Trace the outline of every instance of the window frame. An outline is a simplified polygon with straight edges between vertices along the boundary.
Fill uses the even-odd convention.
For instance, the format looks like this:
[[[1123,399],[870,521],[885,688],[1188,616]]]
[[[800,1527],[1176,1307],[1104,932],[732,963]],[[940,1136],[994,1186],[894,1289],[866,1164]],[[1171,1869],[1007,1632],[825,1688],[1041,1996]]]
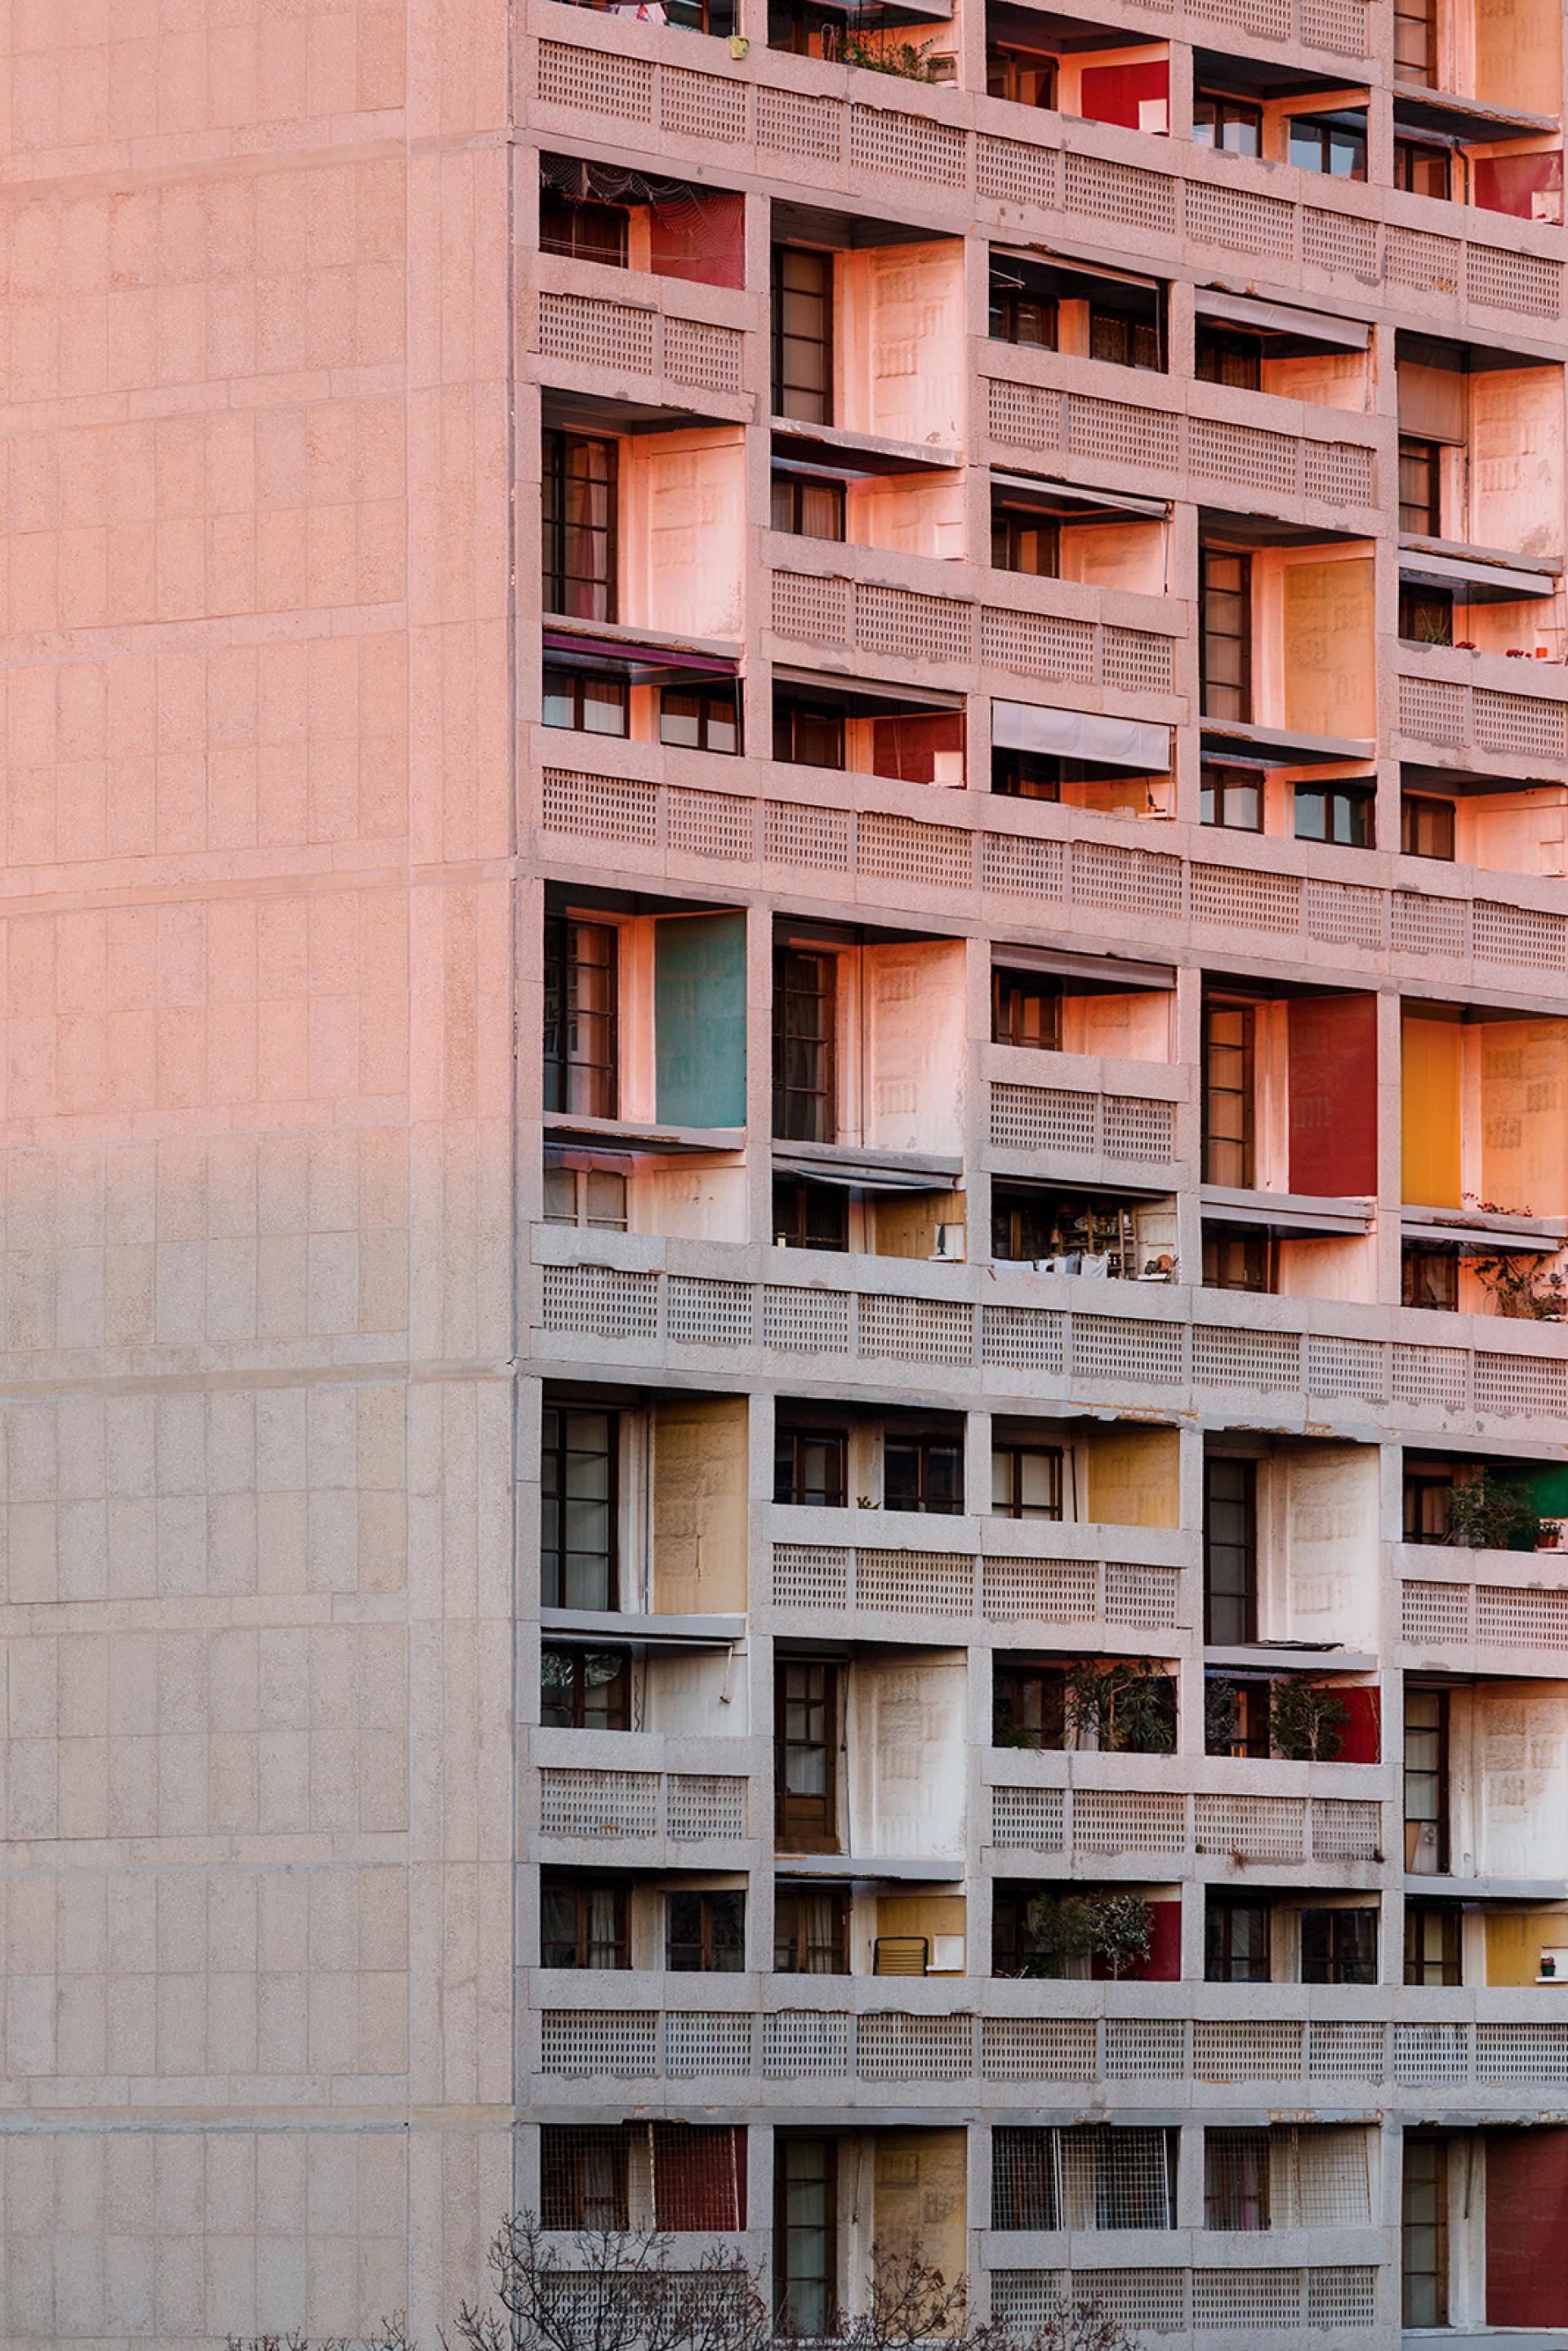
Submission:
[[[661,746],[681,749],[693,749],[716,756],[740,756],[743,751],[743,700],[738,678],[727,682],[698,683],[683,686],[664,685],[660,688],[659,738]],[[692,744],[677,743],[665,730],[666,706],[672,695],[687,697],[696,704],[696,741]],[[722,716],[732,731],[733,739],[728,745],[710,739],[715,725],[715,705],[723,701],[727,706]]]
[[[1214,1895],[1211,1890],[1205,1903],[1205,1981],[1239,1984],[1271,1981],[1273,1925],[1271,1907],[1267,1901]],[[1235,1919],[1243,1914],[1261,1919],[1260,1949],[1251,1952],[1236,1952]]]
[[[774,1506],[841,1509],[848,1506],[848,1432],[846,1428],[778,1420],[775,1428],[774,1483],[772,1498]],[[836,1458],[836,1486],[824,1481],[823,1499],[810,1498],[802,1470],[802,1448],[812,1445],[831,1448]]]
[[[569,1875],[545,1872],[540,1879],[539,1963],[542,1968],[593,1971],[624,1971],[631,1968],[629,1887],[614,1880],[581,1879]],[[548,1896],[570,1896],[574,1906],[572,1943],[576,1956],[569,1960],[545,1956],[549,1942],[564,1942],[566,1938],[547,1938],[544,1910]],[[608,1942],[595,1936],[591,1915],[594,1899],[608,1896],[612,1910],[612,1939]],[[608,1960],[594,1958],[594,1951],[609,1949],[614,1955]]]
[[[619,616],[619,444],[615,438],[545,425],[541,431],[541,590],[544,611],[550,616],[616,623]],[[578,473],[571,466],[573,455],[602,452],[603,472]],[[587,491],[588,519],[573,512],[573,491]],[[585,543],[598,550],[594,567],[583,569],[579,559]]]
[[[620,1023],[620,945],[618,926],[567,912],[546,915],[544,929],[543,1092],[546,1113],[615,1119],[619,1114]],[[583,1002],[583,974],[604,974],[598,985],[603,1002]],[[605,947],[602,956],[584,956],[583,942],[590,937]],[[573,1050],[591,1041],[594,1051]]]
[[[837,1052],[839,957],[833,950],[786,944],[774,950],[772,1021],[772,1134],[775,1141],[832,1144],[837,1138],[838,1057]],[[799,1026],[797,1015],[811,1004],[820,1008],[820,1019],[809,1026]],[[819,967],[816,982],[807,985],[803,967],[809,963]]]
[[[1021,1440],[992,1440],[992,1491],[989,1508],[992,1515],[1020,1521],[1061,1522],[1063,1514],[1065,1453],[1063,1446]],[[1048,1463],[1048,1483],[1051,1490],[1052,1499],[1045,1505],[1030,1503],[1024,1497],[1024,1465],[1033,1460]],[[1009,1492],[1007,1500],[998,1501],[996,1495],[998,1466],[1002,1467]]]
[[[579,731],[606,739],[629,739],[630,728],[630,684],[625,677],[554,664],[547,658],[542,671],[540,725],[561,731]],[[609,691],[599,706],[616,710],[622,722],[616,728],[588,725],[588,684]],[[549,716],[551,703],[570,704],[571,715],[566,719]]]
[[[775,1842],[778,1852],[837,1854],[841,1848],[839,1823],[840,1752],[842,1738],[841,1674],[836,1661],[785,1655],[775,1658],[774,1777],[775,1781]],[[791,1759],[803,1755],[821,1758],[821,1788],[810,1790],[790,1786]],[[790,1720],[799,1719],[803,1709],[807,1723],[820,1722],[820,1729],[792,1734]]]
[[[632,1729],[632,1654],[630,1646],[608,1642],[602,1646],[550,1640],[548,1636],[541,1643],[541,1727],[548,1728],[626,1732]],[[571,1668],[570,1693],[571,1719],[568,1722],[545,1720],[544,1661],[552,1658],[568,1662]],[[596,1686],[613,1694],[591,1712],[590,1700],[594,1686],[590,1683],[587,1671],[591,1659],[616,1659],[618,1669],[612,1680]]]
[[[993,966],[991,998],[991,1042],[1018,1049],[1061,1051],[1064,990],[1060,977],[999,964]],[[1042,1008],[1038,1034],[1027,1034],[1029,1023],[1018,1018],[1020,1008],[1031,1003]],[[1050,1008],[1050,1019],[1043,1018],[1043,1008]]]
[[[1204,1582],[1205,1644],[1224,1648],[1254,1646],[1258,1637],[1258,1462],[1252,1458],[1232,1454],[1207,1453],[1204,1463],[1204,1519],[1202,1539]],[[1238,1539],[1221,1538],[1214,1531],[1215,1510],[1218,1503],[1241,1512],[1241,1531]],[[1234,1554],[1239,1567],[1235,1589],[1218,1587],[1215,1573],[1220,1553]],[[1238,1491],[1224,1495],[1215,1490],[1233,1472]]]
[[[836,274],[833,250],[779,243],[772,246],[770,278],[770,379],[773,416],[830,425],[834,420],[834,350]],[[820,353],[821,385],[797,381],[790,370],[791,356],[808,350]],[[814,305],[821,332],[809,332],[788,323],[792,297]],[[809,261],[819,278],[815,286],[791,285],[789,274]]]
[[[1261,104],[1217,90],[1198,89],[1194,89],[1192,144],[1215,152],[1238,154],[1257,159],[1262,152],[1263,110]],[[1223,134],[1233,128],[1251,131],[1251,144],[1232,145]],[[1205,138],[1199,134],[1206,129],[1218,134]]]
[[[1330,111],[1286,117],[1286,161],[1292,166],[1320,176],[1364,184],[1367,175],[1368,129],[1364,116],[1359,128]],[[1343,143],[1358,160],[1348,171],[1335,170],[1333,162],[1336,147]],[[1305,162],[1297,150],[1308,146],[1314,148],[1321,161]]]
[[[841,1976],[848,1973],[848,1896],[846,1888],[830,1884],[791,1885],[786,1882],[775,1887],[773,1972],[781,1974]],[[826,1903],[832,1924],[829,1941],[812,1940],[806,1904],[818,1900]],[[796,1964],[787,1967],[779,1965],[784,1938],[781,1929],[782,1905],[788,1903],[795,1912],[789,1940]],[[824,1954],[836,1965],[811,1966],[813,1956]]]
[[[772,1231],[776,1245],[783,1235],[783,1246],[817,1249],[841,1254],[849,1251],[849,1193],[844,1187],[812,1182],[803,1176],[775,1172],[772,1178]],[[810,1209],[813,1202],[837,1211],[836,1237],[830,1238],[810,1229]],[[782,1197],[789,1194],[789,1215],[782,1214]]]
[[[1253,664],[1252,556],[1248,551],[1202,547],[1199,560],[1200,715],[1241,725],[1252,724]],[[1234,648],[1234,679],[1215,674],[1215,653],[1227,646]],[[1222,571],[1234,576],[1222,580]]]
[[[1265,829],[1266,789],[1263,773],[1222,761],[1206,760],[1200,763],[1200,823],[1208,827],[1262,834]],[[1256,822],[1243,822],[1226,812],[1231,794],[1250,790],[1256,798]]]
[[[1375,844],[1375,789],[1350,781],[1324,783],[1301,779],[1292,786],[1293,838],[1326,845],[1371,850]],[[1314,799],[1322,801],[1324,829],[1321,833],[1302,830],[1302,812]],[[1342,820],[1348,830],[1341,833]]]
[[[1457,809],[1455,802],[1427,794],[1406,791],[1401,794],[1401,853],[1445,862],[1457,862]],[[1438,831],[1446,833],[1447,847],[1421,847],[1419,837],[1422,827],[1432,820],[1435,816],[1438,818]]]
[[[665,1889],[664,1963],[666,1973],[742,1973],[746,1966],[746,1889],[672,1887]],[[719,1903],[738,1904],[738,1940],[732,1942],[716,1937],[715,1906]],[[676,1903],[695,1903],[697,1907],[696,1935],[676,1936],[673,1913]],[[695,1959],[676,1957],[677,1951],[696,1953]],[[733,1959],[716,1959],[715,1953],[734,1954]]]
[[[1443,534],[1443,443],[1427,437],[1400,433],[1397,444],[1398,528],[1401,536],[1441,540]],[[1418,468],[1420,496],[1406,496],[1406,485],[1416,486]]]
[[[963,1435],[951,1437],[934,1431],[910,1431],[895,1428],[884,1431],[882,1449],[883,1504],[884,1510],[906,1510],[927,1515],[956,1516],[964,1514],[965,1452]],[[915,1475],[910,1495],[894,1499],[890,1471],[894,1452],[912,1457]],[[953,1456],[954,1483],[951,1498],[944,1499],[937,1473],[939,1454]]]
[[[1256,1187],[1256,1093],[1257,1073],[1256,1005],[1244,999],[1210,996],[1203,999],[1201,1049],[1202,1131],[1201,1140],[1202,1182],[1246,1191]],[[1215,1075],[1218,1055],[1235,1058],[1239,1074],[1237,1083],[1223,1082]],[[1221,1104],[1239,1103],[1239,1113],[1221,1123],[1218,1115]],[[1223,1037],[1217,1033],[1222,1025],[1234,1025],[1235,1036]],[[1234,1154],[1234,1159],[1222,1162],[1220,1154]],[[1226,1131],[1234,1123],[1239,1132]]]
[[[1022,507],[1009,507],[993,491],[990,530],[990,568],[1024,576],[1054,579],[1061,578],[1061,523]],[[1033,551],[1043,559],[1031,563],[1021,559],[1034,541]]]
[[[550,188],[540,186],[538,250],[542,254],[584,261],[623,270],[629,266],[629,214],[626,207],[591,198],[573,198]],[[582,234],[583,229],[612,225],[614,235],[598,239]]]
[[[771,467],[769,487],[769,528],[777,533],[815,539],[826,543],[843,543],[846,536],[847,514],[847,487],[844,482],[829,476],[804,474],[777,461]],[[836,503],[836,528],[826,531],[809,528],[804,515],[808,498],[819,495]],[[779,519],[780,491],[786,493],[789,518]]]
[[[1378,1982],[1378,1914],[1375,1906],[1363,1904],[1341,1907],[1303,1906],[1300,1914],[1300,1980],[1303,1983],[1365,1987]],[[1322,1928],[1314,1927],[1313,1933],[1323,1932],[1326,1947],[1321,1955],[1307,1949],[1308,1920],[1325,1922]],[[1370,1949],[1354,1948],[1364,1940],[1369,1941]]]
[[[580,1404],[551,1402],[544,1405],[540,1448],[543,1504],[540,1535],[540,1605],[546,1607],[593,1607],[597,1613],[617,1613],[620,1607],[620,1413]],[[602,1502],[607,1539],[605,1552],[586,1552],[567,1543],[569,1516],[566,1506],[572,1499]],[[570,1592],[568,1562],[573,1559],[603,1559],[605,1586],[602,1598],[588,1603]],[[602,1459],[607,1463],[605,1496],[571,1496],[569,1467],[573,1458]],[[567,1423],[586,1418],[604,1422],[607,1442],[602,1453],[570,1444]],[[556,1518],[559,1538],[553,1546],[546,1546],[551,1502],[558,1504]]]

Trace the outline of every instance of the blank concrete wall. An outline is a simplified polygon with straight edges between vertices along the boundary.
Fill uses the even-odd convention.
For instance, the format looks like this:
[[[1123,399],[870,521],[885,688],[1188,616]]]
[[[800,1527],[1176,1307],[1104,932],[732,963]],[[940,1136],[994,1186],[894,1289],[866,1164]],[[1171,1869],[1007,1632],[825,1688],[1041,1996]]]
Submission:
[[[622,511],[621,536],[625,622],[662,632],[729,640],[742,633],[745,567],[745,463],[742,428],[727,427],[629,437],[621,443]]]
[[[1063,1050],[1115,1059],[1144,1060],[1164,1062],[1170,1059],[1174,998],[1160,991],[1152,989],[1115,994],[1084,994],[1069,996],[1063,1000],[1061,1028]]]
[[[1568,1873],[1568,1688],[1561,1684],[1479,1685],[1473,1693],[1469,1750],[1470,1821],[1476,1873],[1538,1880]],[[1466,1815],[1459,1810],[1455,1829],[1458,1831]]]
[[[1568,1020],[1545,1019],[1483,1023],[1473,1033],[1479,1044],[1482,1196],[1509,1209],[1531,1208],[1540,1215],[1558,1215],[1568,1203]]]
[[[1269,1483],[1271,1521],[1279,1539],[1279,1576],[1269,1578],[1284,1614],[1282,1624],[1268,1619],[1271,1636],[1332,1641],[1356,1647],[1375,1646],[1377,1633],[1378,1456],[1374,1447],[1327,1444],[1284,1452],[1270,1465]]]
[[[849,1681],[849,1740],[852,1850],[892,1856],[961,1856],[964,1849],[966,1667],[961,1660],[902,1659],[857,1663]]]
[[[963,247],[957,239],[936,239],[917,245],[872,249],[844,256],[840,270],[841,402],[844,425],[908,443],[961,448],[966,443],[967,365]]]
[[[1469,537],[1480,545],[1540,556],[1563,553],[1563,373],[1558,367],[1487,372],[1470,377],[1469,493]]]
[[[1485,102],[1528,111],[1555,112],[1562,81],[1562,11],[1555,0],[1486,0],[1486,5],[1466,14],[1472,23],[1475,46],[1475,94]]]
[[[868,946],[864,951],[869,1071],[865,1132],[867,1142],[883,1149],[956,1154],[961,1150],[966,1010],[965,949],[959,941],[937,941]]]
[[[653,1606],[661,1613],[731,1613],[744,1610],[747,1604],[747,1401],[742,1396],[663,1403],[653,1412]]]

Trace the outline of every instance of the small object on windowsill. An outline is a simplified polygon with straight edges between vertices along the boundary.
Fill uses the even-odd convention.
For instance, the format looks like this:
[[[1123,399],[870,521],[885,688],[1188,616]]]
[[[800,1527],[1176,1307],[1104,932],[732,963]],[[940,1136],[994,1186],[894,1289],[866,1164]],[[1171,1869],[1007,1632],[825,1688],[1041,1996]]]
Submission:
[[[748,52],[750,43],[748,37],[737,34],[732,34],[728,38],[727,46],[729,54],[733,59],[738,61],[745,58]]]
[[[1505,658],[1527,658],[1524,648],[1508,648],[1506,653]]]
[[[1176,1279],[1176,1269],[1175,1258],[1168,1254],[1162,1254],[1149,1258],[1138,1277],[1139,1280],[1171,1282]]]
[[[1476,641],[1461,640],[1456,642],[1453,650],[1477,650]]]

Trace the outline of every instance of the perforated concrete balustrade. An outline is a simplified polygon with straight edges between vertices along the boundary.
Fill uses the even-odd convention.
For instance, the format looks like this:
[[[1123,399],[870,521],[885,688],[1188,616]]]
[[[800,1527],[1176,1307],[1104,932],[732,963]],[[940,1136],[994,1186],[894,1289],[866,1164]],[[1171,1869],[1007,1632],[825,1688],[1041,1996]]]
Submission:
[[[1021,1618],[1057,1623],[1108,1622],[1143,1630],[1172,1629],[1179,1625],[1180,1571],[1165,1566],[1094,1561],[977,1556],[964,1553],[777,1543],[773,1548],[774,1606],[872,1611],[926,1617],[946,1614],[1007,1623]]]
[[[747,1837],[748,1782],[740,1776],[546,1767],[539,1773],[541,1833],[567,1837],[634,1841],[664,1837],[675,1842],[733,1841]]]
[[[1099,907],[1155,923],[1190,924],[1363,950],[1371,956],[1437,957],[1530,970],[1540,983],[1568,971],[1568,914],[1485,898],[1467,899],[1232,867],[1108,841],[1040,838],[889,814],[709,791],[551,767],[542,773],[539,822],[544,830],[581,841],[814,873],[895,881],[940,891]]]
[[[992,2316],[1020,2334],[1045,2325],[1063,2294],[1092,2304],[1104,2317],[1140,2335],[1156,2336],[1229,2331],[1249,2342],[1285,2330],[1371,2325],[1375,2322],[1376,2271],[1371,2267],[1283,2268],[1260,2263],[1257,2268],[1207,2269],[1074,2267],[1065,2271],[1018,2270],[990,2273]]]
[[[1349,58],[1363,58],[1370,53],[1366,0],[1179,0],[1172,6],[1166,0],[1138,0],[1152,13],[1233,26],[1250,38],[1286,42],[1294,41]]]
[[[1523,694],[1428,675],[1405,673],[1398,680],[1398,725],[1401,732],[1429,743],[1456,747],[1472,747],[1501,755],[1562,761],[1568,754],[1568,704],[1556,694]],[[1554,687],[1561,686],[1560,672],[1551,680]]]
[[[738,2077],[916,2082],[936,2091],[943,2085],[1189,2082],[1217,2085],[1259,2082],[1428,2085],[1461,2092],[1568,2085],[1568,2022],[1484,2021],[1423,2024],[1293,2016],[1224,2018],[867,2013],[803,2009],[766,2012],[607,2008],[544,2010],[540,2015],[540,2070],[556,2077],[638,2080]]]
[[[817,1354],[978,1371],[994,1368],[1165,1389],[1247,1390],[1439,1408],[1447,1414],[1568,1417],[1568,1364],[1558,1357],[1431,1347],[1323,1333],[1188,1323],[1154,1311],[1139,1318],[1022,1306],[668,1274],[588,1262],[553,1262],[542,1266],[542,1331],[603,1340]],[[568,1236],[551,1232],[551,1248],[574,1246]],[[591,1234],[574,1245],[591,1251]]]
[[[538,45],[537,90],[539,102],[614,123],[640,124],[720,146],[755,145],[773,155],[837,168],[876,181],[906,181],[1005,205],[1096,220],[1199,246],[1259,256],[1418,295],[1555,319],[1562,306],[1562,263],[1463,236],[1448,236],[1211,180],[1183,182],[1172,174],[1036,139],[1005,138],[907,112],[767,85],[767,52],[748,59],[747,80],[548,39]]]
[[[1364,1800],[1199,1794],[1171,1791],[997,1785],[992,1788],[992,1844],[998,1849],[1045,1854],[1229,1855],[1249,1862],[1370,1861],[1382,1857],[1381,1804]]]
[[[1051,451],[1249,488],[1290,498],[1303,497],[1336,507],[1373,507],[1376,499],[1376,453],[1360,442],[1292,434],[1196,415],[1186,415],[1011,380],[998,371],[988,381],[988,422],[994,440],[1030,451]],[[999,354],[988,356],[987,366],[999,371],[1005,364]],[[1077,675],[1064,668],[1051,674]]]
[[[1103,684],[1125,692],[1169,695],[1175,689],[1175,641],[1156,632],[1052,614],[1004,609],[822,573],[779,569],[771,574],[771,626],[776,633],[817,645],[841,646],[918,663],[981,664],[1028,676]]]
[[[739,330],[639,305],[574,293],[545,291],[539,297],[538,348],[543,356],[612,371],[660,378],[688,388],[734,394],[741,392],[743,338]]]
[[[1406,1579],[1402,1592],[1402,1632],[1407,1644],[1448,1649],[1480,1646],[1527,1651],[1568,1652],[1568,1590]]]

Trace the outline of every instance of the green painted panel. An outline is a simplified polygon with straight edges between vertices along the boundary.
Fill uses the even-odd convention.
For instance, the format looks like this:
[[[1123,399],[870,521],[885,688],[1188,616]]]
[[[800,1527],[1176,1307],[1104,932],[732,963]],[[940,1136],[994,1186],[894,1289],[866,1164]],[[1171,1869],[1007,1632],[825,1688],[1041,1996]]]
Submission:
[[[655,1033],[656,1115],[660,1122],[704,1127],[742,1126],[746,1117],[746,917],[740,911],[710,915],[663,917],[655,928]]]

